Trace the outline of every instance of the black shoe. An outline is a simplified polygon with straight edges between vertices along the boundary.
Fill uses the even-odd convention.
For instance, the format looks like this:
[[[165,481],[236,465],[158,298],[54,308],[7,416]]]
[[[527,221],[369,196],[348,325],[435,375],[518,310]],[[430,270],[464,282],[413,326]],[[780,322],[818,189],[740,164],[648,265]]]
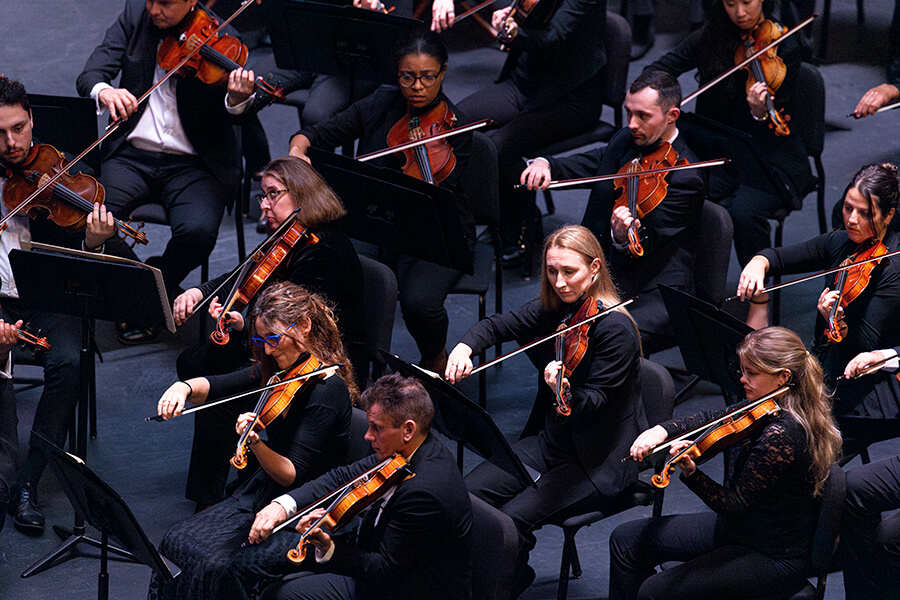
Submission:
[[[18,493],[13,494],[9,508],[10,512],[14,517],[14,527],[27,535],[38,536],[43,534],[45,521],[43,513],[38,504],[35,492],[30,483],[25,483],[19,488]]]
[[[121,344],[128,345],[138,345],[151,342],[158,337],[160,329],[157,327],[140,327],[128,326],[118,334],[118,340]]]

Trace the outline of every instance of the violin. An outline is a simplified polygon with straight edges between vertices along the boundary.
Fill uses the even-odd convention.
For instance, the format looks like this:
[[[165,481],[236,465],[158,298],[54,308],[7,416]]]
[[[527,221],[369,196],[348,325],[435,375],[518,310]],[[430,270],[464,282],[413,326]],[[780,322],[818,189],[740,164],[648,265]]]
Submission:
[[[226,87],[230,72],[245,65],[248,57],[248,48],[235,37],[224,34],[218,34],[219,24],[212,16],[203,10],[194,9],[185,19],[178,33],[167,36],[160,44],[157,54],[157,65],[168,72],[176,68],[179,74],[186,77],[196,76],[203,83],[216,87]],[[282,88],[276,88],[258,77],[254,83],[255,88],[260,90],[272,98],[283,102],[285,99]]]
[[[827,328],[824,333],[831,342],[840,344],[849,329],[843,320],[838,320],[837,316],[839,307],[846,309],[865,289],[869,282],[874,269],[881,261],[868,259],[881,259],[889,252],[883,242],[873,239],[868,242],[864,242],[856,252],[842,261],[841,266],[846,268],[838,273],[835,278],[834,289],[840,290],[839,296],[832,305],[827,318]],[[855,264],[860,261],[868,261],[861,264]]]
[[[210,334],[210,338],[216,345],[226,345],[230,338],[227,313],[232,310],[240,310],[247,306],[272,275],[276,272],[295,247],[301,248],[318,242],[318,237],[311,233],[297,221],[293,217],[283,231],[279,231],[272,235],[270,248],[264,254],[261,249],[254,253],[253,259],[245,265],[245,269],[252,268],[246,276],[238,278],[235,289],[233,289],[216,322],[216,329]]]
[[[332,532],[351,521],[354,517],[384,495],[393,487],[412,475],[406,458],[399,453],[384,461],[366,474],[354,480],[353,484],[348,486],[334,499],[327,509],[325,514],[311,523],[307,530],[302,534],[296,547],[288,551],[287,557],[292,563],[301,564],[305,558],[309,547],[308,535],[317,528],[323,526]]]
[[[27,331],[18,328],[17,333],[18,339],[25,344],[34,346],[36,350],[49,350],[51,347],[46,337],[39,337]]]
[[[86,227],[87,215],[92,212],[94,204],[103,204],[105,193],[103,186],[93,177],[80,172],[76,175],[69,174],[63,167],[65,157],[53,146],[46,144],[33,144],[22,166],[6,170],[8,178],[3,190],[2,202],[11,214],[23,210],[33,219],[42,214],[64,229],[70,231],[78,231]],[[113,219],[116,228],[139,243],[148,244],[146,234],[117,219]],[[52,184],[44,186],[51,178],[55,180]]]
[[[678,462],[687,456],[697,464],[707,461],[720,452],[742,442],[758,431],[781,411],[780,406],[775,402],[775,398],[787,392],[789,388],[785,386],[749,404],[743,405],[729,411],[702,432],[696,440],[668,459],[660,472],[651,476],[651,484],[660,489],[667,486]]]
[[[255,417],[239,438],[235,455],[230,460],[231,465],[238,469],[244,469],[247,464],[247,453],[250,447],[249,436],[250,431],[261,431],[288,408],[295,396],[303,391],[316,378],[298,379],[266,391],[261,396],[254,410]],[[287,372],[285,379],[295,378],[319,369],[323,363],[309,353]],[[277,383],[282,379],[279,372],[270,378],[268,384]]]
[[[772,46],[757,58],[752,59],[749,64],[744,67],[748,70],[747,82],[747,90],[748,94],[753,84],[757,82],[765,83],[767,89],[765,100],[766,111],[769,118],[769,127],[773,129],[778,136],[786,136],[791,134],[786,122],[790,120],[790,115],[784,114],[784,109],[775,109],[772,95],[781,85],[787,72],[787,68],[783,61],[777,54],[777,48]],[[760,49],[768,46],[783,35],[785,30],[781,25],[765,20],[753,30],[742,34],[743,44],[739,45],[735,53],[735,64],[741,63],[746,57],[751,56]]]
[[[446,139],[442,138],[402,151],[405,161],[401,170],[406,174],[433,184],[438,184],[448,177],[455,167],[457,160],[452,148]],[[441,100],[426,112],[420,115],[412,115],[410,111],[391,127],[386,141],[391,148],[408,142],[421,140],[453,129],[458,119],[445,101]]]
[[[571,390],[568,382],[563,382],[563,378],[568,378],[581,362],[588,347],[589,339],[589,332],[592,321],[585,321],[598,314],[602,308],[602,302],[589,296],[575,312],[564,320],[557,329],[558,332],[565,330],[572,321],[580,324],[574,329],[557,336],[555,342],[556,360],[564,364],[561,372],[557,374],[555,390],[556,404],[556,411],[561,416],[569,416],[571,412]]]
[[[550,10],[545,13],[545,17],[542,24],[547,22],[553,14],[558,0],[515,0],[511,5],[511,10],[498,30],[496,39],[503,44],[508,44],[515,38],[518,27],[524,24],[540,5],[542,1],[546,4],[551,4]],[[514,22],[517,27],[512,27]]]
[[[659,172],[653,175],[633,177],[641,172],[688,165],[688,160],[680,158],[669,142],[662,142],[656,150],[640,159],[636,158],[621,168],[618,174],[632,176],[615,178],[615,189],[621,190],[615,202],[614,208],[627,205],[629,211],[634,219],[628,229],[629,250],[634,257],[642,256],[643,252],[636,220],[642,218],[658,206],[666,196],[668,183],[665,179],[667,172]]]

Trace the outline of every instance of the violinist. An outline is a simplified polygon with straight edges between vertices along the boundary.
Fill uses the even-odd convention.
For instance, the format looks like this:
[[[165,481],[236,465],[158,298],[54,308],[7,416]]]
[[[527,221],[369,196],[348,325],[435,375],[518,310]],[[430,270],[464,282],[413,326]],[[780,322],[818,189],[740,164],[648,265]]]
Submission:
[[[101,182],[106,190],[106,203],[114,215],[125,220],[138,205],[154,202],[164,205],[173,234],[162,256],[150,257],[148,263],[161,269],[169,296],[176,297],[181,281],[207,258],[214,247],[221,218],[239,186],[241,170],[240,148],[235,132],[236,115],[245,110],[254,87],[253,71],[236,70],[228,75],[228,99],[225,90],[207,84],[194,77],[178,75],[166,81],[138,107],[136,100],[166,73],[157,63],[157,51],[163,39],[179,35],[195,10],[202,10],[195,0],[126,0],[125,8],[88,59],[76,83],[79,95],[95,99],[99,110],[109,109],[111,120],[127,119],[104,143]],[[142,343],[155,337],[158,330],[120,327],[121,343]],[[118,89],[110,85],[117,75],[121,76]]]
[[[734,159],[728,168],[714,169],[710,175],[710,198],[728,209],[734,223],[734,241],[738,260],[742,266],[757,252],[771,246],[769,220],[777,209],[787,206],[798,209],[805,193],[811,190],[815,182],[802,140],[795,127],[788,123],[789,135],[780,135],[769,126],[773,120],[766,108],[766,96],[770,95],[779,114],[791,116],[802,99],[796,83],[804,50],[794,35],[777,46],[777,56],[767,72],[783,73],[783,79],[777,89],[771,89],[742,69],[697,97],[696,113],[751,136],[766,164],[782,185],[773,185],[748,149],[741,151],[739,142],[692,120],[681,127],[692,149],[704,160],[724,156]],[[697,69],[696,79],[702,86],[735,65],[737,57],[745,58],[745,43],[747,38],[757,39],[757,49],[763,47],[763,34],[772,24],[775,29],[781,26],[765,19],[772,16],[775,3],[771,0],[717,0],[712,4],[707,21],[702,28],[686,37],[675,49],[647,67],[644,71],[661,70],[676,76]]]
[[[309,535],[310,546],[300,572],[265,590],[261,597],[269,600],[308,599],[340,599],[420,598],[424,600],[463,600],[470,597],[470,546],[472,517],[470,501],[451,451],[429,432],[435,409],[427,392],[419,381],[394,374],[382,377],[366,390],[360,398],[370,424],[365,436],[376,454],[342,467],[337,468],[279,498],[258,513],[250,533],[251,547],[236,555],[221,582],[219,600],[246,600],[253,585],[260,587],[298,569],[285,558],[288,551],[294,549],[301,535],[325,510],[319,509],[300,517],[295,531],[285,529],[269,536],[274,527],[383,460],[399,454],[406,458],[412,475],[405,478],[364,511],[354,545],[335,539],[327,529],[318,528]]]
[[[539,214],[536,209],[534,192],[513,189],[523,168],[523,156],[534,156],[536,149],[595,128],[602,109],[601,92],[603,67],[606,63],[604,31],[606,24],[607,0],[545,0],[535,4],[523,21],[520,7],[512,14],[512,6],[495,11],[492,16],[492,26],[502,33],[497,38],[510,51],[497,82],[459,102],[459,109],[472,120],[490,118],[496,128],[488,134],[497,148],[498,158],[502,237],[504,244],[504,265],[516,264],[524,257],[525,235],[537,240],[543,237]]]
[[[23,321],[48,339],[51,349],[37,353],[44,369],[44,387],[35,414],[31,430],[61,447],[65,441],[77,401],[72,391],[77,382],[81,339],[81,319],[31,309],[20,302],[8,255],[11,250],[20,248],[21,242],[34,241],[86,251],[103,252],[106,240],[115,232],[112,215],[103,205],[97,204],[87,216],[87,226],[83,232],[67,232],[42,215],[32,219],[21,212],[10,219],[9,228],[0,235],[0,317],[8,324]],[[0,75],[0,192],[12,178],[18,178],[39,147],[38,141],[32,138],[33,122],[26,90],[21,83]],[[32,535],[40,535],[44,528],[44,517],[36,496],[38,483],[46,465],[46,458],[39,445],[32,445],[11,487],[11,511],[16,529]],[[86,171],[86,165],[76,165],[71,172]],[[9,211],[3,204],[0,211],[4,217]]]
[[[512,447],[525,464],[542,474],[540,485],[534,489],[486,461],[465,477],[469,491],[502,510],[516,522],[520,537],[519,557],[511,597],[516,598],[531,584],[536,573],[528,564],[528,555],[535,544],[534,531],[563,511],[603,510],[604,503],[636,480],[636,465],[620,461],[640,429],[640,338],[635,324],[624,309],[615,310],[588,325],[583,337],[587,345],[578,364],[566,365],[555,359],[553,344],[540,344],[527,352],[540,377],[531,414],[518,442]],[[540,298],[506,314],[493,316],[472,326],[451,353],[445,376],[452,384],[468,375],[472,369],[472,355],[500,341],[515,340],[521,345],[553,332],[562,322],[586,304],[608,308],[619,302],[598,241],[587,228],[571,225],[551,233],[544,245]],[[560,415],[555,381],[562,376],[569,391],[569,416]]]
[[[706,181],[702,170],[675,171],[663,176],[668,188],[661,202],[636,222],[626,203],[627,193],[610,182],[594,183],[582,223],[599,238],[608,257],[609,269],[623,297],[639,296],[629,309],[640,329],[643,352],[647,355],[664,346],[669,346],[673,332],[656,286],[661,283],[689,293],[693,292],[694,260],[692,242],[706,192]],[[642,74],[632,83],[624,101],[629,127],[617,133],[605,147],[577,155],[534,159],[519,179],[531,189],[545,189],[552,179],[560,180],[615,173],[628,166],[632,160],[654,154],[664,145],[671,145],[678,157],[693,163],[699,160],[687,146],[677,127],[681,89],[677,80],[666,73],[657,71]],[[629,249],[627,231],[635,223],[644,255],[636,256]]]
[[[386,148],[392,127],[408,131],[411,119],[430,119],[429,115],[439,114],[450,127],[468,124],[442,92],[442,85],[447,67],[447,50],[436,33],[424,29],[415,31],[396,48],[399,87],[382,87],[372,95],[354,104],[328,121],[299,131],[290,140],[290,155],[306,159],[309,146],[328,149],[359,139],[358,151],[360,155]],[[400,305],[406,326],[418,346],[423,367],[436,372],[442,372],[446,363],[446,339],[449,320],[444,304],[447,295],[463,274],[459,271],[407,256],[388,258],[397,275]],[[474,248],[474,221],[469,198],[461,188],[460,179],[468,161],[471,145],[471,134],[465,133],[447,138],[456,164],[440,185],[453,191],[469,247]],[[389,155],[372,161],[374,165],[401,170],[404,156]]]
[[[814,340],[811,347],[821,362],[829,385],[834,385],[834,411],[840,422],[843,417],[866,417],[876,419],[892,419],[900,416],[900,399],[870,378],[836,381],[852,358],[859,353],[887,347],[900,338],[900,265],[895,261],[868,262],[869,267],[848,275],[844,288],[835,289],[835,277],[829,277],[817,303],[818,312]],[[900,200],[896,166],[887,163],[865,166],[857,172],[843,194],[841,205],[844,228],[814,238],[806,242],[763,251],[752,258],[742,272],[736,294],[751,301],[747,324],[755,327],[768,321],[767,294],[761,292],[765,276],[815,271],[839,266],[844,261],[876,248],[879,242],[892,251],[898,247],[900,236],[889,227]],[[857,451],[856,442],[863,443],[862,439],[852,440],[845,437],[844,455],[853,456]],[[831,339],[834,330],[840,331],[842,341],[836,342]]]
[[[712,511],[630,521],[614,529],[610,539],[610,600],[768,597],[800,588],[806,581],[819,498],[831,466],[840,453],[841,439],[833,419],[820,365],[794,333],[781,327],[770,327],[751,332],[738,347],[743,386],[749,403],[786,386],[788,390],[776,399],[780,412],[761,423],[758,430],[750,434],[749,442],[732,453],[727,468],[732,474],[727,485],[720,485],[699,469],[689,453],[678,462],[685,483]],[[643,432],[632,444],[630,454],[635,461],[645,458],[653,447],[714,419],[716,412],[692,415],[663,423]],[[656,575],[653,567],[668,561],[685,561]],[[688,441],[675,444],[669,449],[673,457]]]
[[[335,376],[311,379],[297,391],[288,405],[265,429],[265,439],[256,431],[249,433],[250,451],[260,466],[230,497],[170,529],[159,548],[161,552],[181,567],[182,572],[173,585],[161,583],[153,576],[149,598],[205,599],[221,597],[212,586],[246,537],[256,512],[285,491],[317,477],[343,462],[347,453],[352,399],[358,394],[332,311],[321,298],[287,281],[267,287],[249,316],[255,363],[254,371],[175,382],[159,400],[159,413],[167,417],[179,415],[186,401],[198,403],[264,382],[277,372],[293,369],[313,356],[326,365],[345,363]],[[244,414],[237,419],[236,434],[242,434],[254,415]],[[233,453],[237,442],[236,435],[228,440],[205,440],[211,444],[228,443]]]

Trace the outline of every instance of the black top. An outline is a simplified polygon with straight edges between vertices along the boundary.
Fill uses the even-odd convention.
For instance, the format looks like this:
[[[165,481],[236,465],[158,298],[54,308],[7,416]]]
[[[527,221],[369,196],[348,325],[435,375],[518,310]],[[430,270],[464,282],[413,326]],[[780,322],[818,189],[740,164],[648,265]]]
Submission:
[[[415,475],[397,485],[391,498],[385,503],[377,523],[364,532],[361,527],[359,545],[353,546],[336,541],[331,561],[317,567],[330,572],[351,577],[357,581],[356,597],[363,599],[388,598],[419,598],[427,600],[464,600],[470,597],[470,570],[472,514],[470,500],[452,454],[430,434],[410,459],[410,468]],[[377,464],[379,460],[373,455],[349,465],[335,469],[290,493],[298,507],[306,506]]]
[[[289,459],[297,472],[293,485],[282,487],[269,477],[261,467],[235,493],[251,510],[258,511],[276,497],[285,493],[290,489],[319,476],[344,461],[349,443],[351,404],[349,392],[341,376],[333,375],[327,379],[312,381],[294,397],[289,407],[269,424],[262,436],[273,451]],[[259,386],[262,384],[250,368],[223,375],[209,376],[210,388],[208,398],[212,400]]]
[[[326,223],[312,232],[318,237],[318,243],[301,246],[294,246],[282,265],[266,283],[287,280],[324,296],[335,305],[335,310],[341,332],[347,340],[361,341],[365,339],[363,284],[362,270],[356,250],[338,223]],[[228,275],[224,274],[197,286],[205,297],[221,284]],[[234,284],[230,282],[220,290],[220,297],[226,297]]]
[[[747,70],[742,69],[706,91],[695,100],[697,114],[707,117],[751,135],[757,143],[769,167],[775,170],[787,186],[802,198],[815,184],[804,145],[797,131],[792,129],[789,136],[777,136],[767,122],[754,121],[746,99]],[[785,109],[785,114],[792,116],[795,104],[803,100],[797,85],[803,49],[795,37],[790,37],[778,46],[778,55],[784,62],[787,69],[783,82],[774,94],[776,109]],[[660,70],[677,77],[684,73],[699,68],[703,59],[702,30],[698,30],[687,37],[674,49],[644,69],[644,72]],[[727,56],[733,56],[741,40],[736,36],[732,47],[725,49]],[[698,82],[702,85],[713,78],[715,74],[703,77],[698,73]],[[719,158],[714,156],[702,156],[706,159]]]
[[[881,261],[873,270],[867,287],[844,311],[844,321],[849,328],[841,343],[830,342],[824,334],[826,325],[821,313],[817,315],[812,349],[822,363],[828,385],[834,386],[837,377],[842,375],[847,363],[859,353],[894,346],[900,338],[900,260]],[[773,276],[820,271],[835,267],[858,249],[843,229],[825,234],[799,244],[762,250],[759,254],[769,260],[770,267],[768,274]],[[849,415],[879,418],[895,418],[900,415],[900,400],[882,378],[861,377],[853,380],[837,382],[834,395],[834,409],[837,416]],[[889,251],[900,248],[900,235],[889,229],[883,240]],[[825,285],[834,288],[834,276],[829,276]]]
[[[640,404],[641,386],[639,340],[633,322],[621,312],[612,312],[594,322],[590,327],[588,350],[569,378],[571,390],[571,416],[559,416],[554,409],[555,393],[543,380],[543,372],[546,365],[555,359],[554,343],[548,341],[525,352],[538,370],[538,386],[534,406],[522,436],[539,435],[544,437],[551,448],[574,457],[583,467],[601,495],[612,497],[636,479],[637,463],[621,461],[621,457],[627,455],[632,442],[642,430],[643,413]],[[499,341],[515,341],[521,346],[553,332],[574,307],[563,305],[557,312],[543,309],[538,299],[510,312],[492,316],[474,325],[460,340],[476,353]]]
[[[810,470],[812,463],[803,426],[786,412],[782,412],[755,436],[731,453],[733,474],[727,487],[719,484],[698,469],[693,475],[681,480],[710,508],[716,512],[730,542],[748,546],[775,558],[804,557],[810,552],[818,501],[813,497],[814,483]],[[727,409],[701,413],[661,424],[671,438],[715,419]]]
[[[388,148],[387,138],[390,129],[408,114],[408,106],[398,87],[382,85],[375,93],[353,104],[327,121],[297,132],[306,136],[314,147],[325,149],[337,147],[359,139],[357,154],[362,155]],[[440,185],[454,193],[462,224],[468,236],[474,240],[474,220],[471,200],[459,184],[471,151],[471,133],[464,133],[447,138],[457,159],[457,163],[453,171]],[[404,162],[402,155],[392,154],[369,162],[376,166],[400,170]],[[457,127],[469,123],[441,91],[434,102],[445,101],[457,118]],[[428,111],[429,107],[412,113]]]

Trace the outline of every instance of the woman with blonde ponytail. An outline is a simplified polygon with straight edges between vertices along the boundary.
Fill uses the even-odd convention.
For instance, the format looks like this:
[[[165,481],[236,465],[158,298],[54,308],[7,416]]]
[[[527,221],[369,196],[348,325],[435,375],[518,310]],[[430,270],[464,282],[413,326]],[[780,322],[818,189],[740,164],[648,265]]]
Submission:
[[[821,367],[794,332],[780,327],[767,327],[748,334],[738,348],[742,374],[741,380],[749,403],[787,386],[788,390],[775,400],[782,410],[729,456],[730,477],[727,485],[718,484],[701,471],[688,455],[678,462],[682,481],[713,511],[640,520],[621,525],[611,534],[610,600],[664,598],[668,600],[706,598],[760,598],[788,592],[805,584],[820,495],[831,467],[840,454],[841,438],[833,418]],[[716,418],[721,411],[698,414],[662,423],[642,433],[631,446],[631,457],[641,461],[654,447]],[[673,559],[684,563],[655,575],[655,566]],[[670,450],[673,456],[688,443],[675,443]]]

